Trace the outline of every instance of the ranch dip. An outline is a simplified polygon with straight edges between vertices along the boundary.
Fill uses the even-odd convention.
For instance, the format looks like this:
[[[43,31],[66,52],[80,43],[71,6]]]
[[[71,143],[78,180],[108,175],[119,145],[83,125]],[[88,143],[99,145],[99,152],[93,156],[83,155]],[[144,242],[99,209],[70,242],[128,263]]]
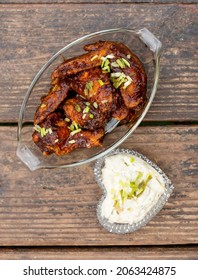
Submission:
[[[127,154],[118,154],[110,156],[105,159],[105,164],[102,170],[102,180],[107,192],[106,197],[102,205],[101,215],[106,218],[112,223],[126,223],[131,224],[140,221],[157,202],[159,198],[165,191],[165,183],[161,175],[156,170],[143,160],[135,156]]]

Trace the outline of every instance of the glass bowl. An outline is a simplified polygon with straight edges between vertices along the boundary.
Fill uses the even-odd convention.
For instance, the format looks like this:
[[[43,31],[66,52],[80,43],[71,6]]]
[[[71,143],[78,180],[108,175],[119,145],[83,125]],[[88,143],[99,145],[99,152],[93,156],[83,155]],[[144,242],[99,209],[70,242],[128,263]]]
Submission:
[[[120,145],[125,140],[129,137],[142,121],[149,109],[156,93],[159,75],[159,66],[161,43],[150,31],[145,28],[137,31],[129,29],[111,29],[98,32],[87,35],[69,44],[55,54],[41,69],[34,78],[27,91],[22,104],[19,116],[17,137],[18,142],[17,149],[17,156],[28,166],[30,170],[35,170],[41,168],[46,168],[69,167],[87,163],[105,155]],[[77,56],[83,53],[83,46],[100,40],[107,41],[114,41],[121,42],[128,46],[139,58],[144,65],[147,75],[147,101],[146,105],[139,115],[132,123],[115,127],[105,135],[102,147],[96,147],[89,149],[84,148],[76,150],[63,156],[57,156],[53,154],[49,156],[43,156],[39,149],[32,140],[33,126],[33,120],[36,109],[40,103],[40,98],[49,91],[51,81],[50,76],[57,66],[63,62],[63,59]]]
[[[143,155],[135,151],[126,149],[116,149],[107,155],[97,160],[95,164],[94,171],[95,178],[98,184],[101,188],[104,194],[98,204],[97,211],[97,216],[100,223],[106,230],[112,233],[123,234],[133,232],[139,229],[147,224],[163,207],[167,201],[173,191],[174,187],[170,180],[162,170],[155,164]],[[106,182],[106,187],[103,181],[103,177],[102,176],[106,158],[111,157],[112,162],[115,155],[128,155],[134,159],[138,157],[138,161],[142,162],[145,167],[149,168],[147,172],[153,172],[160,178],[160,182],[162,182],[164,190],[157,198],[156,194],[155,202],[148,206],[148,202],[145,202],[145,199],[141,200],[139,206],[143,209],[144,204],[146,208],[145,215],[142,215],[142,212],[138,213],[138,216],[134,216],[134,220],[130,219],[130,224],[129,222],[123,223],[114,222],[109,218],[105,217],[105,215],[102,210],[103,205],[107,196],[107,192],[107,188],[112,188],[111,184]],[[112,163],[106,165],[110,168],[110,174],[114,173],[114,177],[118,175],[115,173],[119,170],[120,174],[127,174],[127,171],[120,171],[120,166],[118,170],[112,169]],[[114,187],[118,179],[114,178],[112,182],[114,182]],[[108,206],[109,210],[112,208]],[[126,169],[129,168],[125,166]],[[109,189],[108,193],[110,193]],[[146,195],[148,196],[148,192]]]

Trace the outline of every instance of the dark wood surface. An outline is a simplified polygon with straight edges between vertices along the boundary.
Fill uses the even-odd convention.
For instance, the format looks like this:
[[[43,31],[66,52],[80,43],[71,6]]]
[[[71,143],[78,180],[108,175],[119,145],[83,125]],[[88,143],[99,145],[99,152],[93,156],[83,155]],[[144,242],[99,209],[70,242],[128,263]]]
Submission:
[[[15,154],[16,145],[15,138],[16,128],[1,127],[1,134],[7,136],[2,142],[2,159],[1,166],[2,174],[0,191],[1,195],[0,214],[1,223],[0,234],[0,245],[40,246],[67,245],[99,246],[106,245],[140,245],[189,244],[198,244],[197,228],[198,224],[197,216],[198,212],[197,203],[198,192],[197,185],[196,158],[197,126],[150,126],[148,127],[140,127],[121,147],[136,150],[144,154],[159,165],[169,176],[175,186],[175,190],[166,205],[156,217],[145,227],[134,233],[123,235],[109,234],[99,224],[96,217],[96,206],[102,194],[100,189],[96,183],[92,171],[93,167],[92,163],[75,168],[62,170],[40,170],[33,172],[29,171],[17,158]]]
[[[197,8],[196,1],[151,1],[134,1],[65,1],[50,1],[34,0],[30,2],[24,0],[0,1],[0,88],[0,135],[1,139],[0,154],[0,259],[101,259],[105,258],[114,259],[198,259],[198,218],[197,123],[198,116],[197,71]],[[95,181],[93,174],[93,163],[73,169],[42,170],[30,172],[16,156],[16,134],[19,109],[25,93],[33,77],[44,63],[57,51],[71,41],[91,32],[116,27],[126,27],[138,29],[146,26],[162,41],[163,47],[160,81],[156,97],[143,123],[121,147],[139,151],[159,165],[170,178],[176,188],[165,206],[160,212],[148,225],[134,233],[120,236],[106,232],[99,224],[96,217],[96,207],[102,193]]]
[[[163,260],[197,260],[197,252],[198,248],[197,245],[193,245],[183,246],[179,246],[123,246],[93,247],[62,247],[64,246],[51,247],[45,248],[47,247],[16,247],[18,248],[11,247],[7,247],[0,248],[0,259],[11,260],[19,260],[17,259],[26,260],[51,260],[55,259],[60,260],[85,260],[102,260],[106,259],[111,260],[154,260],[158,259]]]

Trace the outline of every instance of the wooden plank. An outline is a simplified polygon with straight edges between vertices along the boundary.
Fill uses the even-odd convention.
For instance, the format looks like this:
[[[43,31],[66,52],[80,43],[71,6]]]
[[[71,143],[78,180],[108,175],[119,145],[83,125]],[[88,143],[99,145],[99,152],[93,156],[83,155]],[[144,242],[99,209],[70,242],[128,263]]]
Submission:
[[[198,249],[196,245],[190,245],[186,246],[154,246],[140,247],[136,246],[118,247],[76,247],[57,247],[25,248],[21,247],[17,248],[0,248],[0,260],[31,260],[29,259],[38,260],[101,260],[105,259],[110,260],[124,260],[128,259],[139,260],[154,260],[158,259],[163,260],[172,260],[176,259],[183,260],[198,260]]]
[[[196,50],[197,34],[196,30],[197,24],[197,5],[186,5],[130,4],[124,3],[122,4],[99,4],[52,4],[47,6],[38,4],[26,5],[19,5],[15,4],[9,5],[0,4],[0,16],[1,20],[0,29],[0,53],[1,61],[0,74],[1,78],[0,85],[1,89],[0,96],[0,122],[16,122],[18,118],[19,109],[26,91],[30,83],[34,76],[40,68],[54,53],[67,44],[83,35],[100,30],[118,27],[127,27],[137,29],[141,28],[145,26],[155,34],[163,43],[163,52],[161,62],[161,76],[157,94],[151,109],[145,119],[145,121],[194,121],[198,119],[197,101],[197,66],[196,62],[197,54]]]
[[[1,142],[0,183],[0,246],[72,246],[98,246],[131,245],[194,244],[198,244],[198,207],[197,202],[198,196],[197,181],[197,126],[189,126],[139,127],[134,134],[121,147],[139,151],[159,165],[170,178],[175,186],[175,190],[166,205],[154,219],[145,227],[133,233],[122,235],[110,234],[99,225],[96,215],[97,204],[102,194],[94,179],[93,170],[93,163],[74,168],[50,170],[40,170],[33,172],[29,171],[23,163],[15,156],[16,144],[16,127],[0,127]]]
[[[90,3],[104,4],[115,3],[119,4],[128,3],[158,3],[156,4],[164,3],[162,4],[166,3],[170,4],[171,3],[176,4],[174,3],[186,4],[197,3],[197,0],[123,0],[125,1],[121,0],[30,0],[32,1],[26,0],[0,0],[0,3],[5,4],[19,4],[19,3],[23,4],[27,3],[28,4],[47,4],[45,3],[50,4],[61,3],[59,4],[66,3],[87,3],[92,4]]]
[[[87,0],[30,0],[32,1],[26,0],[0,0],[0,3],[5,4],[54,4],[61,3],[59,4],[66,3],[70,4],[77,3],[87,3],[92,4],[90,3],[105,4],[103,3],[107,4],[111,3],[115,4],[128,3],[146,3],[169,4],[173,4],[177,3],[182,4],[191,4],[195,3],[196,5],[197,1],[195,0],[123,0],[98,0],[93,1]]]

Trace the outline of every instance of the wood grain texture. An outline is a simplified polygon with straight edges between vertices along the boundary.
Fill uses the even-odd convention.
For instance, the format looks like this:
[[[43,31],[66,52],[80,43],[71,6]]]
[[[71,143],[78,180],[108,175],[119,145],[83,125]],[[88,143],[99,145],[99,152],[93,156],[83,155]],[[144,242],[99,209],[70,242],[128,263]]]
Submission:
[[[175,190],[166,205],[154,219],[146,226],[136,232],[125,235],[118,235],[109,233],[100,226],[96,217],[96,206],[102,194],[100,189],[95,182],[92,169],[94,163],[74,168],[51,170],[39,170],[31,173],[17,158],[15,154],[16,146],[16,127],[0,127],[1,146],[0,177],[0,246],[80,246],[112,246],[131,245],[194,244],[198,244],[198,192],[197,183],[198,179],[197,156],[197,126],[139,127],[134,134],[121,147],[139,151],[159,165],[169,177],[175,186]]]
[[[0,95],[0,122],[16,122],[18,118],[19,109],[26,91],[31,81],[37,72],[47,61],[56,52],[71,41],[89,33],[104,29],[119,27],[126,27],[138,29],[146,27],[154,33],[163,43],[163,50],[161,62],[161,76],[156,98],[144,121],[195,121],[198,119],[197,70],[197,63],[196,65],[197,54],[196,50],[197,46],[197,5],[186,5],[134,4],[128,3],[116,4],[71,4],[52,4],[48,5],[42,4],[24,4],[0,5],[0,34],[1,38],[0,43],[0,74],[1,78],[0,83],[1,90]]]
[[[20,4],[18,3],[25,4],[25,3],[30,4],[53,4],[60,3],[58,4],[67,3],[78,3],[101,4],[118,3],[116,4],[131,3],[149,3],[153,4],[154,3],[160,4],[168,3],[166,4],[174,3],[172,4],[178,3],[182,4],[185,3],[189,4],[193,3],[197,3],[197,0],[30,0],[0,0],[0,3],[5,4]]]
[[[51,248],[49,247],[31,248],[33,247],[25,248],[21,247],[17,248],[0,248],[0,260],[93,260],[132,260],[154,260],[158,259],[165,260],[198,260],[198,249],[197,245],[189,245],[187,246],[146,246],[148,247],[129,246],[123,247],[125,246],[116,247],[118,246],[110,247],[55,247]]]

